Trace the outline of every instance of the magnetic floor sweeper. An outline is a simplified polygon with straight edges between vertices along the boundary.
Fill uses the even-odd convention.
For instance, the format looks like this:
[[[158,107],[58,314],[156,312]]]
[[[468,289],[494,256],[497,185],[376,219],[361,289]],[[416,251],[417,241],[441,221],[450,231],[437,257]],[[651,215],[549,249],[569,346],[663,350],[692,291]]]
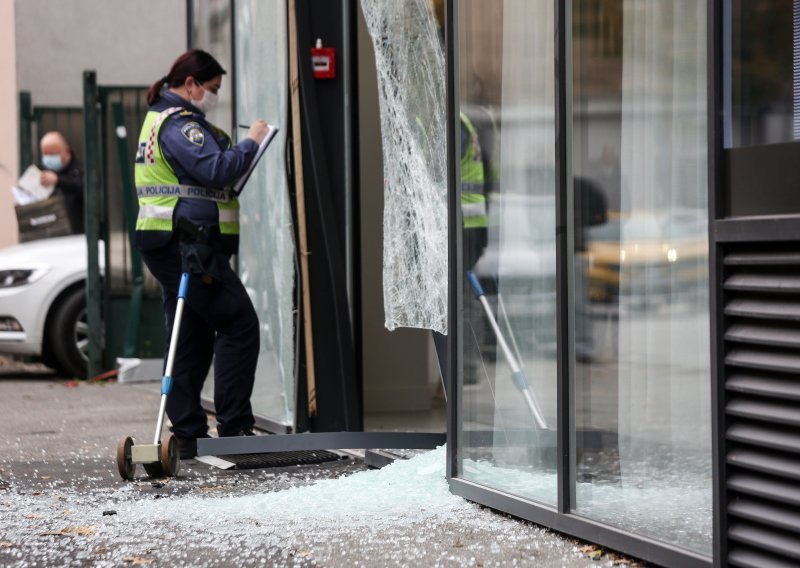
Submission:
[[[165,415],[167,398],[171,391],[173,382],[172,373],[173,364],[178,340],[183,310],[188,289],[189,273],[183,273],[181,278],[175,315],[164,376],[162,378],[160,404],[153,443],[136,445],[132,437],[125,437],[120,440],[117,447],[117,465],[121,477],[126,480],[133,479],[137,464],[142,464],[146,472],[150,477],[169,476],[176,476],[180,466],[180,458],[177,440],[171,432],[165,440],[161,442],[161,433]]]
[[[547,429],[547,424],[529,386],[528,380],[516,358],[512,352],[502,333],[483,289],[476,275],[471,271],[467,271],[467,277],[475,295],[482,305],[489,322],[494,332],[500,347],[512,371],[511,379],[522,394],[535,422],[538,429]]]

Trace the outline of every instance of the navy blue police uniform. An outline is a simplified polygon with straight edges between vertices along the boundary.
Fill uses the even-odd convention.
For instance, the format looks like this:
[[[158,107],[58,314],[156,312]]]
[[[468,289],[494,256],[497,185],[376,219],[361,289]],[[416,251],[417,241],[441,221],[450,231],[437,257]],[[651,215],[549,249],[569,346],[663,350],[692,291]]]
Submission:
[[[230,265],[231,256],[237,252],[239,241],[237,216],[234,231],[220,231],[220,209],[215,201],[180,196],[166,223],[173,230],[146,230],[146,222],[140,226],[144,208],[140,192],[140,218],[137,222],[136,243],[148,268],[161,284],[167,336],[171,337],[181,273],[185,270],[192,272],[173,367],[173,389],[167,401],[167,413],[172,423],[172,430],[179,439],[207,438],[208,426],[206,415],[200,404],[201,391],[213,357],[214,367],[214,400],[219,436],[233,436],[248,433],[254,424],[250,398],[252,393],[260,343],[258,317],[244,286]],[[258,143],[248,138],[233,146],[226,134],[209,123],[202,112],[179,96],[165,90],[150,110],[159,113],[167,111],[160,127],[150,132],[156,132],[161,154],[181,186],[208,188],[226,188],[244,173],[257,152]],[[179,219],[186,219],[206,237],[199,252],[181,235]],[[136,163],[145,160],[142,138]],[[187,261],[193,268],[187,270]]]

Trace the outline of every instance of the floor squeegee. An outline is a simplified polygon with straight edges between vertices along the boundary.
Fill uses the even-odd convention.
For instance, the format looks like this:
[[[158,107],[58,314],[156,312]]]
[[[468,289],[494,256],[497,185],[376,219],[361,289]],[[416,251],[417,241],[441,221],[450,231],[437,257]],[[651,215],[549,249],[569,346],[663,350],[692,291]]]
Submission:
[[[471,271],[467,271],[467,277],[476,297],[480,302],[497,339],[499,345],[512,371],[511,379],[522,394],[534,420],[536,427],[540,429],[548,429],[547,424],[530,388],[528,380],[498,325],[497,321],[486,297],[485,292],[476,275]]]

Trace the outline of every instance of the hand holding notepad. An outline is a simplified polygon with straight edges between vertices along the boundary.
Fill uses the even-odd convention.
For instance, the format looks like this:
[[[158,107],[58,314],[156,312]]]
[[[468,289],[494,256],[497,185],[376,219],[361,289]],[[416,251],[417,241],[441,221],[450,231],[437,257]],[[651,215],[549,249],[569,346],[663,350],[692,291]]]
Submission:
[[[257,152],[246,171],[234,185],[233,190],[237,196],[241,193],[252,172],[267,148],[279,130],[278,126],[267,124],[268,130],[266,135],[259,145]],[[250,129],[252,126],[243,126],[241,127]]]

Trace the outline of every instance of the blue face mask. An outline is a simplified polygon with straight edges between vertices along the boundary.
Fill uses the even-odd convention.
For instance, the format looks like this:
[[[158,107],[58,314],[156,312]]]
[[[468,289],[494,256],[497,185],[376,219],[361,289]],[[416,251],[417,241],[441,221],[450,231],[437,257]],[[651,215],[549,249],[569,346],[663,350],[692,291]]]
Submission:
[[[61,170],[63,166],[61,156],[56,154],[52,155],[48,154],[42,155],[42,163],[45,169],[57,172]]]

